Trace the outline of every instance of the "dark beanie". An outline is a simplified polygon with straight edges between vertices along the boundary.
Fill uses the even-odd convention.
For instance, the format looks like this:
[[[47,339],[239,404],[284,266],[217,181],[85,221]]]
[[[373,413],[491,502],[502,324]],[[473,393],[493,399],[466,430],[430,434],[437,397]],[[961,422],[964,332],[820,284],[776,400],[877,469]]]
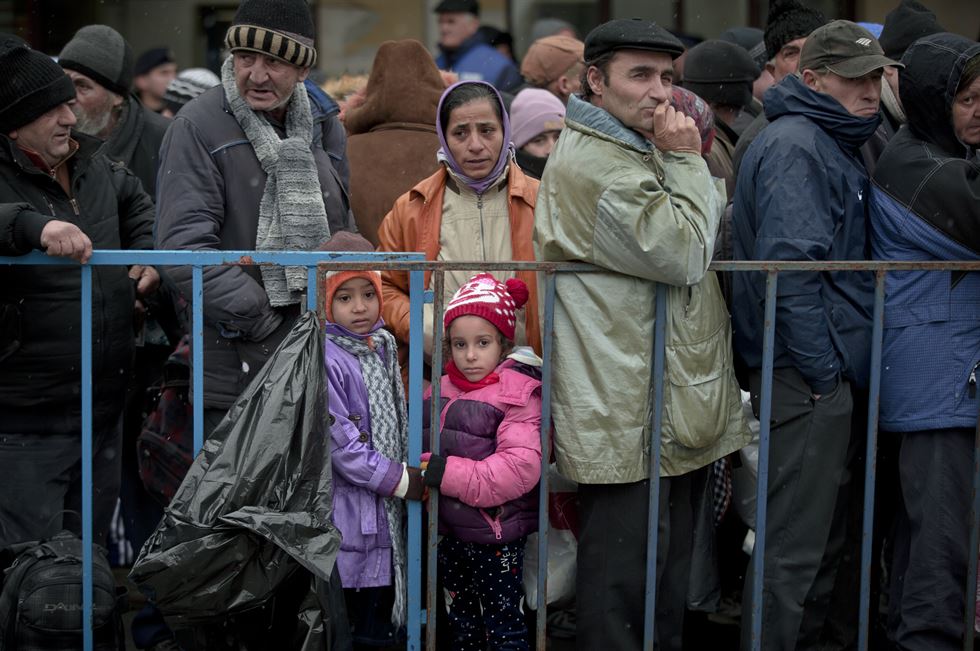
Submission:
[[[911,44],[922,37],[946,31],[937,21],[934,13],[916,0],[903,0],[898,6],[886,15],[879,41],[886,57],[899,60]]]
[[[0,133],[7,134],[31,122],[51,110],[76,98],[74,85],[61,68],[48,56],[32,49],[18,37],[0,33],[0,76],[5,81],[0,86]]]
[[[130,45],[119,32],[106,25],[89,25],[78,30],[59,55],[59,62],[62,68],[76,71],[89,77],[102,86],[119,95],[127,95],[131,91],[133,72],[133,55]]]
[[[134,76],[140,76],[148,73],[158,67],[168,64],[177,63],[172,51],[166,47],[156,47],[143,52],[136,60],[134,68]]]
[[[733,43],[720,40],[708,40],[688,50],[685,61],[683,86],[711,103],[742,107],[752,103],[752,85],[760,72],[746,50]]]
[[[773,0],[770,5],[764,36],[766,47],[767,60],[772,60],[786,44],[794,40],[807,37],[813,30],[827,23],[826,19],[820,11],[807,7],[796,0]]]
[[[232,51],[243,50],[265,54],[300,67],[309,67],[315,64],[317,54],[314,46],[315,32],[313,18],[306,0],[243,0],[226,35],[225,46]]]

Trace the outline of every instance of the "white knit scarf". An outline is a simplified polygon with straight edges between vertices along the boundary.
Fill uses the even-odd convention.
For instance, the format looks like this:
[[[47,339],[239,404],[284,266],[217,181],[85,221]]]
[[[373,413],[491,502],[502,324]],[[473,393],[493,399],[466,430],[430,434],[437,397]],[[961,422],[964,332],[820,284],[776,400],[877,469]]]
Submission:
[[[328,333],[327,337],[342,349],[358,358],[364,384],[368,394],[371,434],[375,450],[395,463],[405,463],[407,459],[408,426],[407,409],[401,374],[397,359],[397,345],[393,335],[382,327],[370,335],[371,346],[361,338]],[[393,571],[395,595],[391,621],[397,628],[405,624],[407,608],[405,509],[403,499],[386,496],[383,500],[392,546]],[[384,361],[377,351],[383,351]]]
[[[330,233],[315,160],[311,150],[313,123],[309,99],[304,85],[298,82],[288,104],[285,123],[286,139],[281,139],[264,114],[254,111],[240,95],[235,79],[233,57],[228,57],[222,67],[222,84],[232,112],[252,146],[263,170],[268,175],[260,204],[256,244],[257,251],[312,251],[329,239]],[[264,286],[272,307],[300,303],[307,286],[307,268],[300,266],[261,265],[261,272]]]

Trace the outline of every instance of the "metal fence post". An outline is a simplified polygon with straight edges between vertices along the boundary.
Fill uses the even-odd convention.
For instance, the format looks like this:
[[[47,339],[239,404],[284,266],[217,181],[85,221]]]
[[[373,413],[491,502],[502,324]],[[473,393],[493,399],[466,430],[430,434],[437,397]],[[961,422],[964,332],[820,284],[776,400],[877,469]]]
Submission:
[[[766,518],[768,491],[768,475],[774,354],[776,293],[778,278],[778,271],[769,271],[766,280],[766,298],[764,316],[764,328],[762,382],[760,400],[760,435],[757,480],[756,534],[752,558],[753,562],[752,621],[751,644],[753,651],[761,651],[763,614],[762,601],[765,557]]]
[[[82,427],[81,462],[82,475],[81,479],[82,499],[82,552],[83,558],[82,579],[83,651],[92,651],[94,647],[93,618],[93,546],[94,542],[93,525],[93,458],[93,408],[92,361],[92,267],[85,264],[80,266],[81,276],[81,338],[82,356],[81,373]]]
[[[885,271],[879,271],[876,275],[876,286],[873,316],[872,343],[868,408],[863,517],[860,586],[859,617],[859,651],[868,651],[870,636],[870,590],[871,572],[876,471],[876,459],[878,424],[878,408],[880,400],[881,368],[885,287]]]
[[[204,328],[203,305],[203,274],[201,265],[193,265],[192,270],[192,333],[191,350],[192,354],[193,416],[193,443],[195,456],[199,453],[203,445],[204,430],[203,419],[203,388],[204,384],[203,353],[203,332]]]
[[[538,651],[545,651],[547,643],[547,590],[549,533],[550,529],[549,516],[549,482],[548,471],[551,453],[551,405],[552,359],[554,328],[554,309],[556,293],[556,277],[554,272],[548,270],[545,274],[545,299],[544,304],[542,350],[543,362],[542,369],[541,476],[539,490],[538,549],[537,603],[535,640]]]
[[[409,272],[410,317],[409,352],[409,440],[408,451],[409,459],[419,459],[422,449],[422,419],[423,331],[424,271],[413,270]],[[413,501],[408,501],[408,566],[407,571],[408,601],[407,650],[420,651],[422,614],[421,593],[421,503]]]
[[[661,445],[666,336],[665,325],[667,310],[667,286],[657,282],[655,301],[654,346],[654,361],[651,373],[651,383],[654,404],[652,419],[650,448],[647,549],[644,618],[644,639],[643,648],[647,651],[654,650],[656,638],[656,628],[655,624],[657,589],[657,566],[660,478]]]

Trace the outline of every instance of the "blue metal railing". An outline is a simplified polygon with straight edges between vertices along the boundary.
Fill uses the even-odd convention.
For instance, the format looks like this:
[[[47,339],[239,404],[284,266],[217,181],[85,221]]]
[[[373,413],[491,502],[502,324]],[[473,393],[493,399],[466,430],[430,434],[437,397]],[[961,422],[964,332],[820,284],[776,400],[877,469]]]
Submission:
[[[422,254],[292,252],[178,251],[96,251],[87,265],[38,253],[20,257],[0,257],[0,265],[79,265],[81,273],[82,419],[82,540],[92,540],[92,266],[105,265],[192,266],[192,302],[194,437],[195,452],[202,446],[203,420],[203,267],[230,264],[279,264],[309,267],[307,309],[316,309],[319,269],[387,269],[405,271],[409,276],[410,317],[409,392],[409,459],[418,459],[422,451],[423,339],[423,304],[434,303],[434,314],[441,314],[443,273],[450,270],[536,270],[544,280],[543,348],[542,467],[539,504],[537,648],[545,649],[547,598],[548,502],[548,461],[550,454],[551,404],[551,365],[557,273],[596,271],[588,265],[569,263],[442,263],[422,260]],[[858,648],[865,651],[869,646],[872,532],[874,517],[875,466],[884,312],[884,283],[887,272],[901,270],[980,271],[980,262],[715,262],[711,268],[717,271],[766,271],[764,322],[755,552],[753,558],[752,650],[761,649],[763,586],[776,295],[779,271],[865,270],[876,274],[865,470],[863,529],[861,556]],[[438,498],[430,499],[426,609],[422,609],[421,554],[422,506],[416,502],[409,503],[408,649],[420,650],[422,625],[426,625],[426,649],[435,649],[436,604],[436,530]],[[657,286],[654,337],[655,354],[651,377],[654,396],[654,420],[651,431],[650,478],[659,476],[664,379],[666,286]],[[659,480],[650,481],[646,600],[644,623],[644,649],[653,649],[655,635],[657,527],[659,512]],[[980,455],[975,455],[970,538],[970,562],[965,584],[964,649],[972,649],[980,514]],[[83,544],[83,591],[84,651],[92,650],[92,546]],[[430,449],[437,450],[439,417],[433,407]],[[440,369],[441,349],[435,345],[432,368]],[[431,271],[431,291],[426,291],[424,274]],[[438,383],[434,384],[433,406],[438,406]],[[980,449],[980,424],[978,420],[975,449]],[[437,336],[441,321],[437,316],[434,330]]]

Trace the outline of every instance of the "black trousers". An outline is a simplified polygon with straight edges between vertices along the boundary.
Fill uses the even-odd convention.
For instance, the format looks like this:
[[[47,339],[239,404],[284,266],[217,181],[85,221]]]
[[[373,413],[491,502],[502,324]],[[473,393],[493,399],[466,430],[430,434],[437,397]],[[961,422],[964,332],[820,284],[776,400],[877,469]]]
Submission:
[[[899,512],[890,589],[889,637],[902,651],[952,651],[962,648],[969,550],[969,536],[974,455],[974,431],[969,428],[903,433],[899,462],[902,504]]]
[[[81,435],[51,435],[0,433],[0,475],[3,487],[0,491],[0,548],[18,542],[33,541],[52,536],[63,528],[81,535]],[[112,516],[119,496],[121,464],[121,424],[93,433],[93,460],[92,521],[94,542],[105,547]]]
[[[851,475],[849,470],[856,448],[851,439],[853,402],[849,384],[842,380],[834,391],[814,401],[809,387],[795,368],[774,369],[770,438],[768,494],[762,603],[762,649],[776,651],[816,648],[823,634],[846,539],[848,504],[851,494]],[[751,649],[753,577],[750,563],[743,594],[742,649]],[[761,374],[754,370],[750,377],[753,407],[758,415]],[[856,586],[858,576],[850,584]]]
[[[642,648],[644,628],[645,580],[649,495],[649,480],[626,484],[579,484],[581,526],[578,543],[576,590],[577,607],[576,648],[585,651],[633,651]],[[657,594],[655,624],[657,649],[680,650],[690,577],[695,506],[693,501],[702,497],[711,466],[684,475],[660,479],[657,569]]]

